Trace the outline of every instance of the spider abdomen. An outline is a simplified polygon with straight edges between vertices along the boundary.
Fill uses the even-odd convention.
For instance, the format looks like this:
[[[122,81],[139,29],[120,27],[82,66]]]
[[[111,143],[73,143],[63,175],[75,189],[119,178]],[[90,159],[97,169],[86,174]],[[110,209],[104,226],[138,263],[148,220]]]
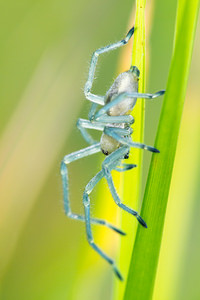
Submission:
[[[120,143],[112,137],[108,136],[107,134],[103,133],[101,137],[100,143],[102,152],[104,153],[102,154],[108,155],[113,152],[120,147]]]
[[[106,94],[105,101],[106,104],[114,100],[119,95],[123,93],[127,93],[138,92],[138,78],[137,74],[130,69],[131,70],[122,73],[118,76]],[[129,112],[133,110],[133,108],[135,105],[137,98],[133,98],[125,97],[125,99],[119,103],[110,108],[110,110],[106,113],[111,116],[116,116],[128,114]]]

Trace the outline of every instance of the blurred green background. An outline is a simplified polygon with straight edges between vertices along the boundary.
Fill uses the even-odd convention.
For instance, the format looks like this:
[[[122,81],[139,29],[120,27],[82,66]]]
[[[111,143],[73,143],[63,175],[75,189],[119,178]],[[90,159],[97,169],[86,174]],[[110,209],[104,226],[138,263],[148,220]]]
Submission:
[[[87,146],[75,126],[78,117],[87,117],[88,103],[84,98],[83,89],[87,74],[91,55],[94,50],[111,42],[119,40],[125,35],[133,8],[133,1],[110,1],[29,0],[9,1],[0,1],[0,37],[1,41],[0,54],[0,97],[1,101],[0,118],[0,191],[1,195],[0,208],[0,296],[2,300],[47,299],[89,300],[112,299],[113,287],[113,274],[110,268],[89,246],[86,240],[84,224],[67,219],[63,212],[61,179],[59,172],[60,162],[64,155]],[[198,23],[195,45],[185,106],[170,193],[168,208],[154,296],[156,300],[181,299],[200,299],[200,287],[198,283],[200,276],[200,240],[199,236],[200,220],[199,188],[200,166],[200,104],[199,100],[200,88],[199,82],[200,66],[200,23]],[[175,0],[162,1],[156,0],[147,2],[147,10],[151,10],[151,28],[149,32],[147,90],[151,92],[165,88],[172,54],[175,17],[177,4]],[[82,212],[82,202],[81,197],[85,184],[100,168],[102,154],[81,161],[70,166],[70,193],[73,211]],[[115,77],[119,63],[121,50],[100,58],[94,88],[99,93],[105,93]],[[145,143],[153,145],[162,102],[157,100],[146,105]],[[119,248],[119,242],[114,235],[103,228],[98,229],[94,228],[96,239],[113,257]],[[94,195],[92,199],[92,214],[116,221],[114,206],[107,205],[106,200]],[[145,186],[150,156],[145,154],[143,184]]]

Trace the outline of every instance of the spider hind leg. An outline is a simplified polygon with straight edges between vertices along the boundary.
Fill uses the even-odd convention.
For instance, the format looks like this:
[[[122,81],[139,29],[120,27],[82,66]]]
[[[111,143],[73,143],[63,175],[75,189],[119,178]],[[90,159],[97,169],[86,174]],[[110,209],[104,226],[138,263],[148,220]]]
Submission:
[[[118,269],[113,259],[108,256],[105,252],[101,250],[101,248],[96,245],[94,241],[91,227],[90,208],[90,200],[89,195],[92,191],[96,185],[99,181],[101,179],[104,177],[104,173],[102,169],[97,175],[92,178],[87,185],[83,194],[83,203],[85,212],[85,216],[86,228],[87,239],[92,248],[104,259],[112,266],[113,270],[118,278],[121,280],[123,280],[123,278]]]

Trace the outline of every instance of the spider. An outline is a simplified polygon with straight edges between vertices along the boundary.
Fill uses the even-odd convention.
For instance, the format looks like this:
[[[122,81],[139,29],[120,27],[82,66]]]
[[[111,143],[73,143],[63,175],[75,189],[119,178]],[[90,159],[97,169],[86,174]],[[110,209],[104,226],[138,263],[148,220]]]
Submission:
[[[101,96],[91,93],[95,70],[98,58],[100,54],[116,49],[128,43],[134,32],[134,27],[130,29],[125,38],[120,41],[98,49],[93,53],[90,65],[88,78],[84,90],[85,98],[92,102],[92,105],[88,116],[88,120],[84,119],[78,119],[77,126],[83,137],[90,146],[67,155],[63,159],[61,163],[61,172],[63,188],[64,206],[65,212],[68,217],[76,220],[85,221],[86,225],[86,229],[87,239],[92,248],[104,259],[112,266],[115,273],[120,280],[123,280],[122,276],[119,271],[114,261],[96,245],[94,241],[91,227],[91,223],[103,225],[124,236],[125,233],[108,222],[101,219],[91,218],[90,213],[90,200],[89,195],[100,180],[105,177],[107,181],[110,191],[115,202],[122,209],[136,217],[139,222],[143,227],[147,228],[146,223],[138,213],[121,202],[113,183],[111,173],[112,169],[121,172],[134,168],[137,165],[121,163],[123,159],[128,159],[130,147],[144,149],[153,152],[159,153],[158,149],[141,143],[135,142],[130,138],[133,131],[130,126],[134,123],[134,118],[129,114],[133,109],[138,98],[152,99],[164,94],[164,89],[153,94],[142,93],[138,93],[138,83],[140,72],[136,66],[131,66],[129,70],[120,74],[107,92],[105,96]],[[69,200],[68,175],[68,171],[67,166],[68,164],[84,157],[97,153],[102,152],[106,157],[102,164],[102,168],[89,182],[86,186],[83,194],[84,216],[72,213]],[[101,142],[96,142],[88,132],[87,129],[92,129],[102,131]]]

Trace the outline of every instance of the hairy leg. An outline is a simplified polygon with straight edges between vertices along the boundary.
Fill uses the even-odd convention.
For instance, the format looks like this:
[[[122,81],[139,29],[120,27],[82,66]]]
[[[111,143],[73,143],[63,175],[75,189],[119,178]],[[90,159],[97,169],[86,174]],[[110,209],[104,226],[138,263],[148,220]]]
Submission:
[[[130,29],[125,38],[120,41],[104,47],[102,48],[100,48],[93,53],[90,65],[88,77],[84,90],[85,96],[87,99],[95,103],[102,105],[104,105],[104,98],[103,96],[99,96],[91,93],[92,83],[93,85],[95,71],[99,55],[116,49],[126,44],[130,39],[134,32],[134,27]]]
[[[100,149],[100,145],[99,143],[80,150],[65,156],[61,164],[61,173],[63,186],[63,190],[64,206],[65,212],[68,217],[76,220],[85,221],[85,216],[82,216],[78,214],[73,213],[71,210],[69,196],[68,176],[68,172],[67,165],[72,162],[74,161],[101,151]],[[123,235],[125,235],[125,233],[111,224],[106,221],[99,219],[95,218],[91,218],[91,222],[95,224],[103,225]],[[98,177],[99,181],[103,176]]]

